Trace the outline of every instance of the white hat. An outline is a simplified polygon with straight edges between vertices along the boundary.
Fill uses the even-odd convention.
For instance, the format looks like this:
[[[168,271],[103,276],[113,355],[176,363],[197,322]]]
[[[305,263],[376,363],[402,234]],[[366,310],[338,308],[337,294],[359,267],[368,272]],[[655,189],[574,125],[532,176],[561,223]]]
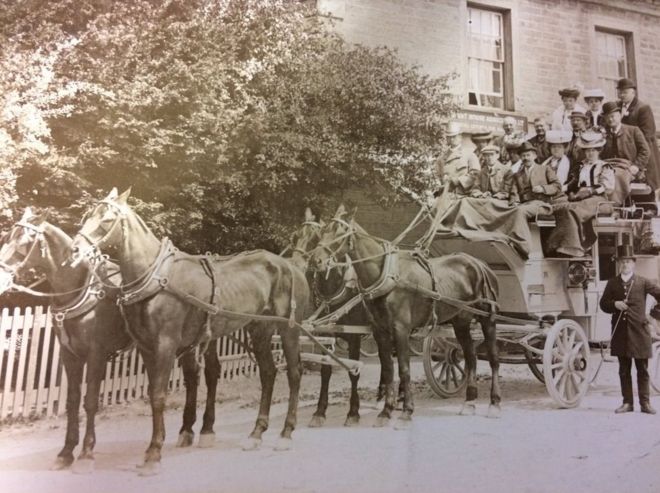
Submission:
[[[565,144],[570,142],[572,138],[572,132],[567,131],[563,130],[550,130],[546,132],[545,139],[550,144]]]
[[[605,95],[601,88],[595,88],[597,89],[593,89],[585,90],[583,97],[586,100],[590,98],[595,98],[603,100],[605,97]]]
[[[450,137],[448,136],[453,136],[457,135],[461,133],[461,128],[459,123],[454,121],[450,122],[446,125],[445,133],[445,136]]]

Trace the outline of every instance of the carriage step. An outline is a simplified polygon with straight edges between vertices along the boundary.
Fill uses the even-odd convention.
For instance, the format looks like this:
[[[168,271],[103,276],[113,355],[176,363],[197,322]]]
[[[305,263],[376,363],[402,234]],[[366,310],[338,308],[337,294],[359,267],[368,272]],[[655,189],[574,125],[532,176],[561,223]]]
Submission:
[[[310,353],[301,353],[299,358],[303,361],[316,363],[324,365],[341,366],[336,361],[327,355],[323,355]],[[344,358],[338,358],[341,362],[349,367],[351,372],[355,374],[359,374],[364,364],[362,361]]]

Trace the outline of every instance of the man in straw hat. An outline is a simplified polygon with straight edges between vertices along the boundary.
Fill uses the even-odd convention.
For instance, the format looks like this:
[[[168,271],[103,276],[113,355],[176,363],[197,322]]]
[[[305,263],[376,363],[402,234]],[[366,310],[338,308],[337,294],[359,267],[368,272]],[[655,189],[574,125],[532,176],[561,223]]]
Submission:
[[[622,123],[626,125],[631,125],[639,128],[644,136],[649,148],[650,153],[646,169],[647,171],[646,176],[648,184],[656,191],[660,188],[660,153],[656,138],[656,129],[654,116],[651,107],[638,99],[636,85],[632,80],[624,78],[619,80],[617,84],[617,90],[618,96],[622,103]],[[655,196],[658,197],[657,191]]]
[[[474,153],[463,148],[462,143],[460,125],[456,122],[450,122],[447,126],[445,133],[449,147],[447,155],[437,163],[437,168],[438,176],[441,178],[443,190],[454,193],[456,197],[463,197],[469,195],[475,183],[480,170],[479,160]]]
[[[619,373],[623,404],[614,411],[618,414],[634,411],[633,398],[633,387],[631,371],[634,358],[637,374],[637,385],[641,413],[656,414],[655,410],[650,403],[648,360],[652,354],[652,336],[645,323],[646,299],[649,294],[660,302],[660,286],[653,282],[635,273],[636,259],[631,245],[618,245],[616,253],[616,261],[619,274],[608,282],[600,300],[600,307],[604,312],[612,314],[612,327],[611,354],[619,358]]]
[[[558,91],[562,101],[562,104],[554,110],[551,116],[551,130],[572,130],[570,119],[571,113],[576,110],[586,112],[585,108],[576,103],[580,93],[579,89],[572,87],[574,88],[565,88]]]

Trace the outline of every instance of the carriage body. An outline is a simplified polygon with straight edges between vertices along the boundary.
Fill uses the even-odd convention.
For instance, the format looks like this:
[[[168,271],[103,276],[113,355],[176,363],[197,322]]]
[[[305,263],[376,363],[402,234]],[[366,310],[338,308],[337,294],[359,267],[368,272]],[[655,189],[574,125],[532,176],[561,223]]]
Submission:
[[[547,256],[544,250],[545,240],[555,224],[553,217],[535,217],[529,224],[529,255],[524,259],[513,246],[503,241],[473,241],[461,236],[438,238],[430,245],[429,254],[435,256],[463,252],[485,261],[498,278],[500,295],[498,301],[500,312],[503,316],[497,323],[498,340],[502,363],[526,363],[538,379],[545,383],[553,399],[562,407],[572,407],[579,404],[593,376],[595,366],[589,363],[591,351],[608,348],[611,331],[611,315],[600,310],[599,301],[608,280],[616,274],[614,256],[616,245],[636,243],[641,231],[649,228],[651,219],[641,214],[621,213],[617,213],[596,217],[594,225],[597,240],[585,257],[571,258]],[[439,327],[426,341],[424,358],[427,378],[435,392],[444,397],[455,395],[463,390],[462,382],[441,377],[450,373],[442,367],[446,365],[462,365],[461,356],[450,327]],[[580,376],[579,381],[571,392],[548,376],[558,364],[551,353],[570,340],[572,352],[581,353],[583,361],[578,364],[573,356],[566,355],[566,364],[574,366]],[[637,254],[637,272],[654,281],[658,281],[660,267],[657,254]],[[657,391],[660,387],[660,341],[655,340],[651,366],[651,383]],[[474,331],[479,359],[486,359],[478,331]]]

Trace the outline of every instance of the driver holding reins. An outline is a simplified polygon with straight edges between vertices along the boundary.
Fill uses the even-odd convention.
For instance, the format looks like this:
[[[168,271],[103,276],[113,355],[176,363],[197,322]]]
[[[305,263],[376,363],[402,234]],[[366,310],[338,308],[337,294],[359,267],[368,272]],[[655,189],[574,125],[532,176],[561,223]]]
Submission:
[[[614,411],[618,414],[634,411],[633,400],[633,387],[631,373],[633,358],[635,362],[640,407],[641,413],[656,414],[656,410],[650,405],[650,396],[648,366],[648,360],[652,355],[652,335],[646,323],[646,296],[650,295],[660,302],[660,285],[635,274],[636,261],[631,245],[621,245],[617,247],[616,259],[619,275],[608,281],[600,301],[600,307],[604,312],[612,314],[612,327],[611,354],[619,358],[619,374],[623,399],[623,404]]]

